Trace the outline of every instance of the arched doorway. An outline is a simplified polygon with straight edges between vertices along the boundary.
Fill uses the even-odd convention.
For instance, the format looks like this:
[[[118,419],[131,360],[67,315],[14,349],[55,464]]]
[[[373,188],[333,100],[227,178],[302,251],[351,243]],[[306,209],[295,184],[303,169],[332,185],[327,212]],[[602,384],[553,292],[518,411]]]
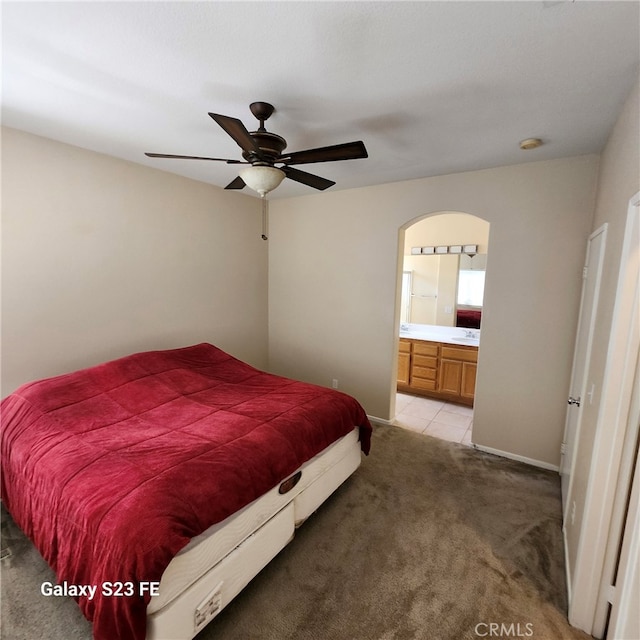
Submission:
[[[421,216],[410,221],[399,230],[398,290],[396,316],[399,339],[397,388],[391,415],[395,415],[394,424],[435,437],[471,445],[473,407],[484,303],[483,294],[489,246],[490,223],[478,217],[464,212],[441,211]]]

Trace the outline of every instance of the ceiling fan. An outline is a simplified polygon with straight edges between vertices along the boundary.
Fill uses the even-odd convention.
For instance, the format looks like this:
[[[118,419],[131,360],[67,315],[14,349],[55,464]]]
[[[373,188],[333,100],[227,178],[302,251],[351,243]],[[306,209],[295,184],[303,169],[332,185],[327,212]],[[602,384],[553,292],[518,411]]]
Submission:
[[[229,164],[245,164],[250,166],[240,171],[240,175],[227,185],[224,189],[241,189],[248,186],[259,193],[263,197],[278,186],[285,177],[319,190],[324,190],[334,185],[335,182],[292,167],[294,165],[367,158],[368,154],[363,141],[358,141],[288,153],[283,152],[287,144],[284,138],[265,129],[264,122],[276,111],[272,104],[264,102],[255,102],[249,105],[251,112],[259,121],[259,129],[250,133],[239,119],[214,113],[207,114],[241,147],[244,161],[231,159],[151,153],[145,153],[147,157],[160,158],[189,159],[219,161]]]

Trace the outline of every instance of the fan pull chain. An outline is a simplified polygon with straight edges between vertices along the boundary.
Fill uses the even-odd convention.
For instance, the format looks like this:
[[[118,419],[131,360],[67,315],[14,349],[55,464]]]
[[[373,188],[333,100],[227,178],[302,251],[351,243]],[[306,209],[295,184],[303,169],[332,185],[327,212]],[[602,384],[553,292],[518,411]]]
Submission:
[[[261,195],[262,203],[262,234],[261,236],[264,241],[268,240],[267,230],[268,222],[268,202],[265,196],[266,194]]]

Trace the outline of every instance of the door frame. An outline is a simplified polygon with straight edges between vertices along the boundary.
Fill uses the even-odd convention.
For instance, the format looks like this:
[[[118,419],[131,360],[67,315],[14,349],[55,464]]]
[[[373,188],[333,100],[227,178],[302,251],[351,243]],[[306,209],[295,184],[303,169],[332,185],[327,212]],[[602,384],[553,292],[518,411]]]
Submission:
[[[633,476],[633,483],[629,490],[629,502],[620,546],[619,567],[616,579],[616,594],[612,605],[608,631],[612,638],[635,638],[640,637],[640,621],[638,620],[637,609],[640,597],[640,458],[636,449],[635,468],[632,472]],[[636,383],[634,392],[633,409],[630,417],[637,425],[640,420],[640,358],[636,373]]]
[[[636,366],[640,350],[640,328],[638,324],[638,297],[640,289],[640,259],[637,234],[640,228],[640,191],[629,200],[615,300],[606,359],[601,400],[599,406],[593,452],[589,475],[582,523],[572,584],[572,595],[569,606],[569,620],[571,624],[591,633],[595,626],[595,615],[600,585],[603,576],[605,555],[610,541],[609,536],[615,498],[618,488],[624,479],[619,478],[629,413],[631,409]]]
[[[593,635],[597,637],[603,636],[608,622],[607,636],[613,638],[640,638],[640,619],[638,619],[637,608],[640,596],[640,458],[638,451],[640,416],[640,356],[636,364],[635,382],[623,454],[624,458],[617,489],[613,520],[607,546],[607,552],[594,623]],[[609,603],[611,603],[609,620]]]

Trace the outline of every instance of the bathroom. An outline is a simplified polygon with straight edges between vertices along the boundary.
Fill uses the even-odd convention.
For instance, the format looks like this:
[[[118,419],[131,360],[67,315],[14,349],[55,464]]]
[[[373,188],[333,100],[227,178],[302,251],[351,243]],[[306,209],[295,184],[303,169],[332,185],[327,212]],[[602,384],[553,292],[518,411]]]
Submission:
[[[405,230],[398,364],[398,387],[395,424],[427,435],[468,445],[472,443],[473,405],[482,320],[484,282],[486,273],[490,224],[477,217],[457,212],[441,212],[418,221]]]

